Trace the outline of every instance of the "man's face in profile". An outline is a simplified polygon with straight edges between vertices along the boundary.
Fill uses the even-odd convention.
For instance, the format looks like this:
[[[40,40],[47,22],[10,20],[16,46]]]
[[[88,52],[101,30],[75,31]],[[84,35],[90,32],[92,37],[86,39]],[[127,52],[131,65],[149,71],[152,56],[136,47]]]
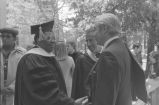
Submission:
[[[96,32],[90,32],[88,33],[87,33],[86,37],[86,41],[88,49],[92,52],[94,52],[96,50],[97,46],[97,42],[95,38],[95,36]]]
[[[97,24],[96,27],[96,40],[98,44],[99,45],[103,46],[106,41],[110,38],[109,35],[109,28],[108,30],[107,26],[103,25],[105,24],[101,25]]]
[[[67,50],[69,54],[73,54],[75,50],[74,49],[72,45],[71,44],[67,44]]]
[[[53,51],[54,48],[56,43],[55,36],[54,32],[50,31],[52,32],[44,32],[43,39],[40,41],[39,42],[43,45],[41,46],[45,46],[45,48],[44,49],[49,52]]]

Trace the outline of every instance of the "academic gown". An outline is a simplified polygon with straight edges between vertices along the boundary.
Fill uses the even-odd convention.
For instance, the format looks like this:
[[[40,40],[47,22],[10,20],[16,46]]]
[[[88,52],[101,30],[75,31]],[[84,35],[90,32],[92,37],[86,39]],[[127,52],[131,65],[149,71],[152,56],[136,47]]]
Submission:
[[[75,52],[71,54],[67,54],[72,57],[75,63],[76,63],[77,59],[82,53],[78,52]]]
[[[148,99],[146,87],[146,79],[144,71],[141,66],[138,62],[134,57],[133,55],[127,47],[131,60],[131,81],[132,85],[131,83],[132,93],[131,92],[132,96],[132,100],[135,101],[137,100],[137,98],[141,100],[146,103],[147,103]]]
[[[53,56],[51,56],[48,54],[43,50],[39,48],[33,48],[30,52],[23,56],[18,65],[16,81],[15,90],[15,101],[14,105],[74,105],[74,101],[70,98],[69,99],[66,92],[66,88],[62,73],[59,65]],[[38,53],[42,50],[43,54]]]
[[[96,62],[90,58],[88,54],[86,53],[81,55],[80,55],[77,60],[75,70],[74,69],[73,81],[72,92],[71,97],[75,99],[86,96],[88,96],[88,91],[86,86],[86,82],[88,75],[91,70],[93,66]]]

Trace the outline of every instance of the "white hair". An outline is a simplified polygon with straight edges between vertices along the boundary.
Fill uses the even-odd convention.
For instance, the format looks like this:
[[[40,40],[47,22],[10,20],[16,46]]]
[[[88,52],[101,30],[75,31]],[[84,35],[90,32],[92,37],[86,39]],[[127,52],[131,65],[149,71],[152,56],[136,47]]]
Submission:
[[[118,17],[115,15],[111,13],[105,13],[96,17],[95,22],[97,24],[102,24],[107,26],[111,28],[108,29],[112,29],[108,31],[111,31],[119,33],[121,32],[121,23]]]

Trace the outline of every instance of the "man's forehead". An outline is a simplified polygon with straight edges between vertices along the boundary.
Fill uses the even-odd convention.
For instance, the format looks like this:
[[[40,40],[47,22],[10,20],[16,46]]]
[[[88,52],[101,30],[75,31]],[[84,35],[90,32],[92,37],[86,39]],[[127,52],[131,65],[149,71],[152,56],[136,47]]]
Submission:
[[[97,32],[97,28],[95,24],[93,24],[88,27],[87,28],[85,34],[86,32],[86,39],[95,39],[97,33],[95,32]]]
[[[89,31],[86,32],[86,37],[95,37],[96,35],[96,31],[94,30],[92,31],[87,32]]]

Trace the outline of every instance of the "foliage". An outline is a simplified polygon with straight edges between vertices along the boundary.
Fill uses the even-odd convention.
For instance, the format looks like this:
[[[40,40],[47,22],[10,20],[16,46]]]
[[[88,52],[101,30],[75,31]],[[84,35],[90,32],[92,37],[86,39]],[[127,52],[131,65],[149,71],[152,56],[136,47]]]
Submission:
[[[148,45],[150,49],[147,51],[149,52],[151,51],[153,47],[152,47],[158,40],[158,34],[157,34],[159,30],[158,25],[159,27],[158,20],[158,4],[156,0],[8,0],[8,12],[7,21],[8,25],[14,26],[18,26],[20,28],[21,32],[23,35],[22,39],[30,39],[29,35],[30,31],[29,25],[37,24],[52,19],[56,20],[55,21],[55,26],[54,26],[58,39],[60,39],[60,37],[66,38],[70,37],[75,36],[77,38],[82,36],[86,27],[92,22],[93,22],[95,17],[103,13],[110,12],[115,14],[118,15],[122,22],[122,31],[126,32],[127,33],[131,33],[128,37],[129,39],[127,40],[131,40],[131,36],[132,37],[136,37],[135,33],[142,31],[149,33],[148,39],[149,37]],[[59,12],[63,6],[67,6],[65,5],[70,5],[70,10],[74,10],[75,12],[75,17],[68,18],[66,21],[60,20],[59,19]],[[70,36],[67,34],[68,35],[63,35],[63,27],[67,26],[65,27],[69,26],[71,30],[76,30],[71,32]],[[73,28],[70,24],[70,22],[73,22]],[[142,35],[140,35],[142,38],[143,33]],[[27,36],[28,38],[25,37]]]
[[[30,26],[34,24],[37,24],[39,22],[37,18],[39,17],[39,8],[38,10],[37,5],[34,5],[34,1],[30,0],[8,0],[7,3],[8,5],[7,10],[8,10],[7,17],[7,25],[11,27],[18,27],[20,31],[19,40],[20,46],[21,44],[24,48],[25,46],[26,48],[27,44],[32,43],[33,39],[31,35],[30,34]]]
[[[94,0],[89,0],[81,2],[78,1],[80,0],[73,0],[71,4],[71,9],[75,9],[76,11],[76,16],[77,17],[68,19],[69,20],[74,22],[74,26],[79,28],[83,28],[88,24],[93,21],[94,17],[98,15],[106,12],[110,12],[115,14],[119,16],[119,17],[122,21],[122,31],[126,32],[129,31],[133,31],[137,32],[141,30],[145,30],[153,36],[155,36],[155,32],[156,34],[158,29],[158,24],[156,24],[158,20],[158,8],[155,2],[150,0],[108,0],[107,2],[104,0],[92,1]],[[154,44],[156,42],[155,40]]]
[[[154,44],[158,42],[159,40],[159,34],[158,36],[159,28],[159,3],[157,0],[84,0],[81,2],[78,1],[80,0],[72,0],[70,6],[71,4],[71,8],[69,9],[73,9],[76,10],[76,16],[77,17],[68,19],[69,21],[73,21],[74,23],[74,27],[77,27],[84,30],[87,25],[88,24],[89,24],[93,21],[94,17],[103,13],[110,12],[115,14],[118,15],[118,16],[122,22],[122,31],[127,35],[129,36],[126,36],[128,41],[131,42],[132,40],[135,41],[133,37],[136,37],[136,39],[140,38],[141,39],[139,42],[143,43],[145,48],[148,47],[147,50],[147,54],[148,54],[153,50],[154,46]],[[141,32],[143,33],[138,35],[138,33],[141,33]],[[148,41],[147,39],[148,37]]]
[[[24,48],[25,47],[33,41],[33,36],[30,35],[30,26],[33,25],[38,24],[54,19],[55,21],[54,30],[58,38],[59,36],[60,38],[60,34],[62,34],[62,21],[59,20],[59,16],[58,11],[62,8],[64,4],[64,0],[63,1],[61,6],[59,7],[58,8],[58,4],[60,0],[8,0],[7,2],[8,6],[7,8],[8,12],[7,19],[7,25],[9,26],[18,27],[21,32],[19,40],[20,40],[20,46],[21,44]]]

